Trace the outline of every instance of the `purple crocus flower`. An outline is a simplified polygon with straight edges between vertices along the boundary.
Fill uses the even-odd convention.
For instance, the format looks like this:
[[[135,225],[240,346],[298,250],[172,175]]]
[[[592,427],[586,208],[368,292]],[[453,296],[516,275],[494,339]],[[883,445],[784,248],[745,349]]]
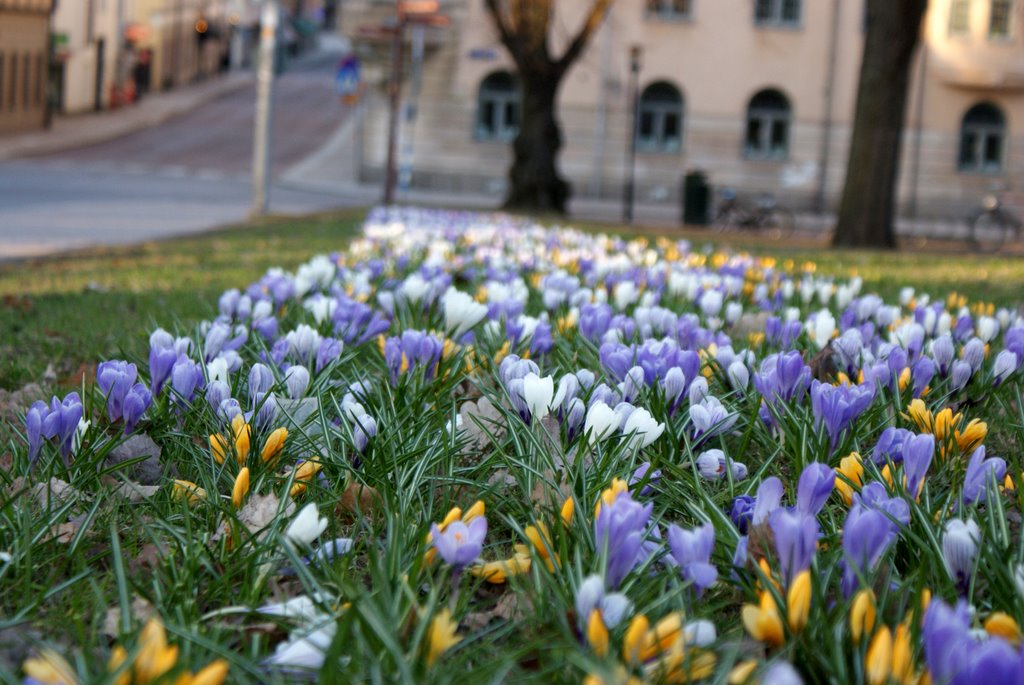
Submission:
[[[597,550],[606,552],[607,564],[605,576],[609,587],[616,588],[635,566],[639,560],[639,554],[653,509],[653,503],[642,505],[634,500],[628,491],[619,494],[611,505],[602,504],[594,523],[594,533]]]
[[[319,343],[316,355],[315,367],[315,371],[319,372],[330,363],[339,358],[342,352],[343,346],[342,341],[332,338],[323,338]]]
[[[790,511],[779,507],[769,516],[769,526],[772,531],[781,572],[787,584],[800,573],[809,568],[816,549],[819,527],[815,517],[798,511]]]
[[[951,390],[957,391],[965,387],[970,380],[974,370],[969,362],[962,359],[953,362],[951,374]]]
[[[930,603],[923,622],[922,635],[925,661],[933,683],[948,683],[952,685],[970,685],[974,683],[1020,683],[1021,654],[1002,638],[995,636],[978,639],[971,630],[971,612],[965,600],[960,600],[955,607],[951,607],[938,598]]]
[[[965,594],[969,587],[977,558],[981,536],[978,524],[972,518],[966,521],[959,519],[950,519],[946,523],[942,539],[943,561],[950,576],[954,581],[961,592]]]
[[[860,505],[853,505],[850,510],[843,527],[842,540],[844,571],[841,585],[844,595],[848,598],[856,590],[862,577],[870,581],[868,577],[896,538],[897,532],[896,524],[883,512]]]
[[[26,435],[29,446],[29,464],[34,463],[37,458],[42,445],[42,429],[44,421],[49,414],[49,408],[45,402],[41,401],[36,401],[31,406],[26,415]]]
[[[914,437],[914,433],[906,429],[892,427],[888,427],[881,433],[871,454],[872,461],[880,467],[891,461],[895,464],[901,463],[903,458],[903,448],[906,442]]]
[[[835,449],[843,432],[868,408],[874,399],[875,389],[872,385],[844,385],[835,386],[814,380],[811,387],[812,409],[814,415],[816,428],[824,425],[829,436],[831,449]]]
[[[925,356],[918,359],[911,368],[911,374],[913,381],[913,389],[912,396],[919,399],[936,373],[936,366],[930,357]]]
[[[171,375],[172,387],[174,391],[183,402],[190,403],[195,396],[196,390],[203,387],[204,379],[202,367],[194,361],[183,354],[178,359],[173,368]]]
[[[250,369],[248,380],[248,389],[250,402],[254,402],[255,398],[258,394],[264,394],[269,391],[275,382],[273,373],[269,367],[261,363],[254,363]]]
[[[905,441],[903,448],[904,473],[906,478],[906,492],[916,499],[921,491],[927,471],[934,456],[935,446],[935,440],[933,434],[919,434]]]
[[[149,366],[150,386],[153,395],[158,395],[166,381],[170,376],[173,367],[178,358],[178,353],[175,348],[175,342],[173,337],[163,329],[159,329],[150,336]]]
[[[151,404],[152,396],[149,390],[141,383],[136,383],[125,395],[123,402],[124,434],[128,435],[134,432],[136,425]]]
[[[436,523],[431,525],[432,543],[443,560],[454,568],[457,573],[475,561],[480,556],[487,531],[487,522],[486,517],[480,516],[473,519],[468,525],[458,520],[448,524],[443,532],[439,528]]]
[[[396,385],[404,366],[406,371],[410,373],[422,367],[425,380],[431,380],[436,372],[437,364],[442,354],[442,342],[437,336],[420,331],[412,330],[406,330],[398,337],[388,338],[385,344],[384,355],[392,384]]]
[[[749,495],[739,495],[733,501],[730,511],[730,517],[737,529],[741,535],[746,535],[753,516],[755,504],[755,498]]]
[[[684,579],[693,583],[698,596],[715,582],[718,574],[717,569],[710,561],[716,535],[712,523],[706,523],[691,530],[685,530],[673,524],[668,527],[667,536],[672,557],[678,565]]]
[[[758,489],[750,522],[751,526],[758,526],[768,521],[769,515],[779,508],[783,491],[783,486],[780,480],[774,476],[763,480]]]
[[[833,489],[836,477],[835,471],[826,465],[818,462],[813,462],[806,467],[801,474],[798,485],[796,507],[799,512],[813,516],[817,515],[821,510]]]
[[[690,418],[693,425],[693,440],[698,443],[717,435],[726,433],[734,426],[740,416],[735,412],[729,412],[718,399],[712,396],[708,396],[690,408]]]
[[[872,482],[863,486],[860,492],[852,494],[853,506],[860,505],[868,509],[877,510],[886,515],[899,526],[907,526],[910,521],[910,512],[908,502],[903,497],[890,497],[884,486],[878,482]]]
[[[46,440],[57,438],[60,445],[62,455],[66,458],[70,455],[73,438],[83,414],[84,410],[80,397],[77,392],[70,392],[62,401],[54,396],[51,400],[49,409],[45,416],[40,415],[41,421],[41,434]]]
[[[968,505],[977,502],[984,502],[990,486],[997,489],[1006,472],[1006,463],[1002,458],[994,457],[986,459],[986,450],[985,446],[979,446],[971,455],[968,462],[962,493],[964,503]]]
[[[606,593],[603,579],[597,575],[590,575],[581,584],[577,592],[574,604],[578,628],[581,634],[586,634],[586,627],[590,616],[594,610],[599,610],[603,624],[610,630],[615,628],[630,612],[632,608],[632,602],[622,593]]]
[[[121,419],[123,414],[123,404],[125,396],[136,382],[137,376],[137,369],[135,365],[122,360],[112,360],[98,364],[96,377],[98,386],[105,396],[108,417],[111,422],[115,422]]]
[[[662,473],[661,470],[657,470],[651,471],[651,462],[644,462],[637,467],[630,478],[628,485],[632,488],[642,482],[646,482],[638,494],[642,497],[646,497],[654,494],[655,488],[660,481]]]

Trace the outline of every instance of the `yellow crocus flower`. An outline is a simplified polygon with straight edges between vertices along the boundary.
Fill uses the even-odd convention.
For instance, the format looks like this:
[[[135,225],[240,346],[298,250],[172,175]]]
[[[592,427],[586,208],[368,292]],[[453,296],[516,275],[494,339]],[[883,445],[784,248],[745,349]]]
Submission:
[[[251,446],[251,436],[252,432],[250,424],[246,423],[241,414],[237,414],[232,421],[232,427],[234,438],[235,455],[239,465],[244,465],[249,453]]]
[[[918,398],[911,401],[907,408],[907,413],[902,416],[907,419],[913,422],[921,433],[932,433],[933,423],[933,416],[922,400]]]
[[[68,662],[56,652],[47,649],[40,652],[34,657],[25,660],[22,666],[26,676],[46,685],[77,685],[79,681]]]
[[[649,620],[642,614],[637,614],[630,622],[623,640],[623,660],[630,665],[636,665],[642,662],[641,655],[644,647],[649,626]]]
[[[232,502],[236,509],[240,509],[249,490],[250,484],[250,472],[248,467],[243,467],[235,479],[232,491]]]
[[[961,418],[961,414],[954,415],[951,408],[947,407],[934,415],[933,419],[934,423],[933,428],[933,434],[938,442],[944,442],[952,433],[952,429],[959,424]]]
[[[861,456],[856,452],[851,452],[849,455],[841,459],[839,467],[835,469],[838,474],[845,477],[847,480],[838,477],[835,481],[835,488],[840,494],[845,504],[849,507],[852,503],[852,496],[854,492],[854,488],[860,489],[863,484],[863,476],[864,470]]]
[[[221,685],[225,680],[229,670],[229,665],[227,661],[223,659],[217,659],[209,664],[191,677],[188,682],[188,685]]]
[[[142,685],[155,681],[172,669],[177,664],[178,646],[167,646],[166,636],[162,623],[156,618],[152,618],[144,627],[140,635],[140,649],[134,663],[134,683]]]
[[[619,495],[628,491],[628,485],[625,480],[618,478],[613,478],[611,485],[602,492],[598,502],[595,506],[594,515],[595,519],[599,515],[602,503],[610,507],[614,503]]]
[[[305,492],[307,487],[307,483],[311,481],[322,468],[322,462],[307,460],[298,464],[294,471],[295,475],[289,495],[293,498]]]
[[[608,653],[609,645],[609,635],[600,612],[598,609],[593,609],[588,618],[586,628],[586,635],[588,643],[597,655],[603,657]]]
[[[569,497],[564,502],[560,512],[560,516],[563,524],[567,526],[570,525],[574,515],[575,503],[573,498]]]
[[[261,451],[261,458],[264,463],[269,463],[274,461],[278,458],[284,447],[284,443],[288,436],[288,429],[281,427],[273,431],[267,438]]]
[[[646,661],[664,652],[681,639],[683,635],[684,621],[684,614],[678,611],[669,614],[661,619],[647,632],[641,654],[641,661]]]
[[[784,641],[783,625],[774,598],[769,591],[761,591],[759,605],[747,604],[743,605],[741,614],[744,625],[747,631],[754,639],[776,647],[781,646]]]
[[[128,657],[127,652],[123,646],[119,645],[115,645],[111,652],[107,667],[108,673],[115,673],[124,665]],[[114,679],[114,685],[131,685],[131,671],[127,668]]]
[[[475,565],[469,568],[471,575],[482,578],[490,584],[504,584],[508,577],[528,573],[531,567],[532,560],[528,552],[524,553],[518,552],[508,559],[490,562]]]
[[[744,685],[751,681],[751,677],[759,662],[753,658],[739,663],[732,668],[728,674],[727,681],[728,685]]]
[[[912,655],[913,649],[909,624],[901,623],[896,627],[893,639],[891,677],[902,685],[912,685],[915,681]]]
[[[995,612],[984,622],[984,628],[989,635],[1001,637],[1016,646],[1020,644],[1022,636],[1020,627],[1016,621],[1010,616],[1003,612]]]
[[[172,496],[179,499],[185,499],[190,506],[196,505],[199,501],[206,499],[207,495],[206,491],[191,481],[175,479],[172,488]]]
[[[886,626],[882,626],[876,633],[869,646],[865,659],[865,674],[868,685],[884,685],[888,682],[889,676],[892,670],[893,652],[892,635],[890,629]]]
[[[227,440],[221,434],[211,434],[209,437],[209,442],[211,453],[217,464],[222,464],[229,448]]]
[[[806,626],[811,604],[811,575],[809,570],[805,570],[796,576],[791,584],[787,594],[787,620],[790,630],[794,633],[798,633]]]
[[[444,608],[432,620],[428,633],[428,645],[427,664],[431,667],[443,653],[461,641],[461,636],[456,634],[458,624],[452,620],[450,609]]]
[[[850,610],[850,624],[851,636],[854,644],[859,644],[862,636],[870,634],[874,626],[876,611],[873,591],[869,589],[862,589],[856,594]]]
[[[955,439],[960,450],[964,454],[972,452],[982,443],[987,435],[987,423],[975,418],[970,421],[961,432],[960,430],[955,431]]]

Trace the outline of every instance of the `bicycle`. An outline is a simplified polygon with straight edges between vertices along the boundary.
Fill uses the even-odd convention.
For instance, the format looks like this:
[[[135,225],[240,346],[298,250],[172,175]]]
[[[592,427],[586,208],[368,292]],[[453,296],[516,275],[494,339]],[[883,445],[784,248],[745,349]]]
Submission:
[[[757,196],[753,208],[749,209],[740,204],[736,192],[730,188],[724,188],[721,192],[721,199],[712,225],[716,230],[743,229],[765,232],[775,239],[790,235],[795,227],[794,213],[778,204],[774,196],[768,193],[763,193]]]
[[[1016,241],[1021,238],[1022,221],[1014,213],[1003,207],[998,195],[990,193],[983,198],[981,207],[967,218],[967,223],[969,231],[968,240],[975,250],[983,252],[992,252],[1001,249],[1011,238]]]

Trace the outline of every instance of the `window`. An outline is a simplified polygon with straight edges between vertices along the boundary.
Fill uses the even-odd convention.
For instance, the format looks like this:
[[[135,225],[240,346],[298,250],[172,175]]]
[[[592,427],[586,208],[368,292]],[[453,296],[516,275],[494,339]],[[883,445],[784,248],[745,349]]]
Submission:
[[[636,141],[638,151],[645,152],[678,153],[681,149],[683,100],[678,89],[666,82],[655,82],[643,90],[638,103]]]
[[[948,31],[950,35],[968,35],[970,28],[969,24],[970,4],[970,0],[951,0]]]
[[[36,71],[35,94],[35,103],[40,106],[44,105],[44,86],[46,78],[45,69],[45,58],[44,54],[38,54],[36,60]]]
[[[762,159],[784,159],[788,156],[789,133],[791,110],[788,99],[777,90],[762,90],[752,98],[748,107],[744,149],[747,158]]]
[[[487,141],[509,141],[515,138],[518,128],[520,100],[519,87],[516,78],[509,72],[502,71],[490,74],[482,82],[479,89],[476,128],[476,139]]]
[[[1010,25],[1012,4],[1012,0],[992,0],[990,9],[989,38],[1007,38],[1010,34]]]
[[[801,6],[800,0],[755,0],[755,23],[762,25],[776,25],[791,26],[800,24]]]
[[[961,171],[989,173],[1002,171],[1004,152],[1004,141],[1006,137],[1006,125],[1004,116],[999,108],[989,103],[982,103],[974,106],[967,111],[962,120],[958,166]]]
[[[692,4],[691,0],[646,0],[646,7],[647,15],[658,19],[673,20],[685,19],[690,17],[692,9]]]

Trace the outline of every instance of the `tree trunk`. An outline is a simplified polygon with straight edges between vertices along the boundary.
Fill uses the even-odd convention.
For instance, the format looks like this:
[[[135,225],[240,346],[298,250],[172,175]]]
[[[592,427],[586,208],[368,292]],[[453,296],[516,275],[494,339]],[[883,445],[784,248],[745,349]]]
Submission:
[[[562,144],[561,132],[556,117],[556,99],[561,77],[554,69],[538,71],[520,69],[521,109],[518,133],[513,145],[514,161],[509,173],[510,186],[504,207],[518,211],[565,214],[570,193],[570,184],[558,173],[557,158]]]
[[[921,24],[928,0],[868,0],[868,17],[857,97],[855,118],[845,181],[833,243],[837,246],[894,248],[896,243],[894,225],[900,151],[913,56],[920,37]]]

